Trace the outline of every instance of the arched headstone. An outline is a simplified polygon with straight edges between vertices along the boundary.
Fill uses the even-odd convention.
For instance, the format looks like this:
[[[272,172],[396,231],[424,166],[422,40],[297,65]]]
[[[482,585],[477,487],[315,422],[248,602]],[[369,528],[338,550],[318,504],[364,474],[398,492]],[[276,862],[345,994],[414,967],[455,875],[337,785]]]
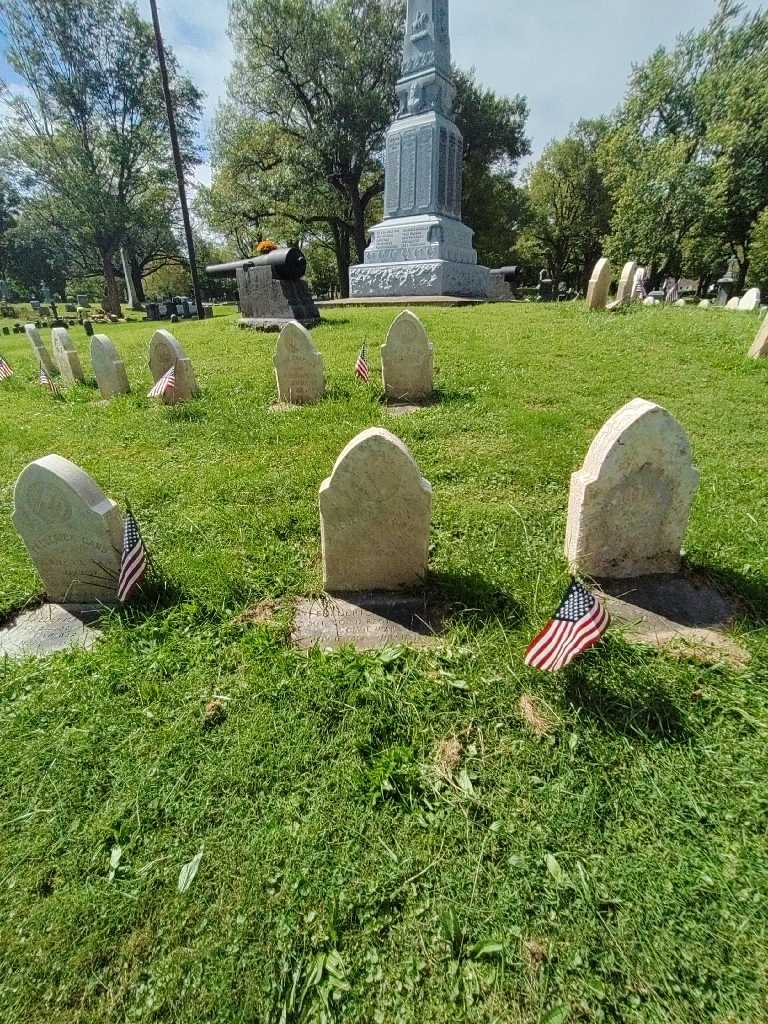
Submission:
[[[739,301],[738,306],[738,310],[749,311],[754,311],[759,309],[761,301],[761,293],[759,288],[753,287],[744,294]]]
[[[73,384],[77,382],[86,382],[78,354],[66,328],[55,326],[52,330],[52,343],[54,358],[57,364],[63,381],[67,384]]]
[[[698,308],[711,308],[711,300],[707,299],[703,299],[698,303]]]
[[[43,341],[38,329],[34,323],[26,323],[24,329],[33,351],[39,363],[50,377],[54,376],[57,372],[54,362]]]
[[[763,321],[759,330],[748,353],[749,357],[755,359],[768,357],[768,316],[766,316]]]
[[[738,310],[740,301],[739,296],[735,296],[727,301],[725,308],[729,310]]]
[[[91,339],[90,354],[95,377],[102,398],[109,399],[115,395],[130,393],[130,388],[125,367],[113,343],[109,337],[103,334],[94,334]]]
[[[92,478],[75,464],[53,453],[27,465],[15,482],[13,523],[22,538],[42,580],[50,601],[68,604],[115,601],[120,567],[122,542],[122,518],[117,505],[104,494]]]
[[[328,591],[402,590],[419,585],[426,572],[431,509],[431,486],[421,475],[419,468],[404,443],[383,428],[370,428],[357,435],[343,450],[335,463],[331,476],[322,483],[319,495],[323,560],[324,586]]]
[[[311,403],[321,400],[325,390],[324,368],[322,356],[315,348],[309,331],[295,320],[285,325],[280,332],[273,360],[278,392],[278,402],[297,405]]]
[[[602,310],[606,307],[612,274],[610,264],[607,258],[601,258],[595,265],[589,282],[586,301],[589,309]]]
[[[181,401],[186,401],[198,395],[199,391],[191,361],[177,339],[168,330],[158,329],[152,336],[149,349],[149,365],[155,383],[174,366],[175,370],[175,388],[171,394],[163,396],[165,404],[174,404]]]
[[[389,330],[386,341],[380,352],[385,394],[387,398],[400,401],[425,399],[433,394],[433,347],[419,318],[408,309],[397,315]]]
[[[623,578],[678,571],[681,563],[681,545],[686,531],[691,504],[698,485],[699,475],[693,464],[689,441],[683,428],[666,409],[642,399],[633,399],[608,420],[593,441],[582,468],[571,477],[565,553],[573,568],[586,575],[605,578]]]
[[[636,274],[638,269],[636,261],[628,261],[623,267],[617,291],[616,300],[621,304],[627,304],[632,300]]]

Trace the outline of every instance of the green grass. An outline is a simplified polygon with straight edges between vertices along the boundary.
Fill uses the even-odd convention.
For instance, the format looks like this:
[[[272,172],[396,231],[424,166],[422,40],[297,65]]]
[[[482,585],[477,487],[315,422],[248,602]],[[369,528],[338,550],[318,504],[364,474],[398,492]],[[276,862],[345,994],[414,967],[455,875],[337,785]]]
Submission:
[[[394,310],[334,310],[313,336],[325,359],[330,394],[322,404],[283,414],[273,412],[272,336],[240,332],[230,316],[174,328],[194,362],[204,396],[183,408],[159,408],[146,399],[148,324],[106,327],[125,358],[134,393],[101,407],[83,386],[57,404],[35,384],[35,367],[24,336],[1,337],[0,350],[18,373],[0,389],[0,617],[39,597],[40,582],[9,520],[13,481],[27,462],[53,451],[82,465],[119,503],[130,499],[163,580],[137,608],[111,615],[97,650],[0,666],[0,1019],[4,1021],[342,1022],[709,1022],[743,1024],[768,1020],[768,864],[766,860],[768,703],[768,457],[765,440],[768,363],[744,359],[759,319],[715,310],[639,309],[617,316],[591,314],[579,305],[428,309],[422,315],[435,346],[441,402],[415,415],[392,421],[382,414],[377,387],[357,385],[351,371],[363,339],[374,367]],[[566,579],[562,548],[569,477],[607,416],[638,394],[666,405],[688,430],[702,477],[686,543],[688,561],[730,584],[748,603],[738,631],[753,661],[739,674],[632,647],[615,634],[556,678],[525,669],[520,651],[555,607]],[[320,589],[317,489],[351,436],[378,423],[404,439],[433,489],[432,583],[458,605],[444,646],[431,652],[297,653],[285,643],[291,598]],[[282,603],[277,625],[242,625],[240,612],[268,598]],[[538,739],[519,715],[522,694],[532,695],[552,730]],[[203,729],[203,708],[214,693],[229,697],[225,721]],[[202,850],[198,874],[186,893],[176,891],[180,869]],[[441,744],[455,737],[452,774],[434,769]],[[86,335],[77,327],[71,335],[85,357]]]

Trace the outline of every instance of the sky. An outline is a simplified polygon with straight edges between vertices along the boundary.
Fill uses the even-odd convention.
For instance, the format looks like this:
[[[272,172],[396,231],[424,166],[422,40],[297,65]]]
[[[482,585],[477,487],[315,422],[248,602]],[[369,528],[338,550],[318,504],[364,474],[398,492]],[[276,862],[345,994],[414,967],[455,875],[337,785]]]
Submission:
[[[622,99],[632,64],[643,61],[659,44],[669,46],[679,33],[705,25],[714,10],[714,0],[521,0],[450,0],[453,63],[463,68],[475,67],[480,81],[500,94],[527,96],[530,110],[528,129],[535,159],[551,139],[563,136],[577,119],[609,113]],[[224,97],[233,51],[227,35],[227,0],[157,0],[164,38],[196,85],[206,93],[201,139],[203,143],[220,99]],[[198,170],[198,180],[208,183],[211,170],[206,159]],[[14,80],[0,53],[0,78]],[[138,0],[139,9],[150,20],[149,0]],[[747,0],[746,9],[760,9],[759,0]]]

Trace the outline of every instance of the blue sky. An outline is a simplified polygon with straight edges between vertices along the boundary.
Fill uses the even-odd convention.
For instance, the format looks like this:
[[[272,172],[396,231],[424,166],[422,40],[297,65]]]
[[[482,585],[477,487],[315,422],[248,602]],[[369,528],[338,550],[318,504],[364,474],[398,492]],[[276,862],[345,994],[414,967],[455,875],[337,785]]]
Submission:
[[[608,113],[622,98],[631,64],[644,60],[659,44],[670,45],[679,33],[706,24],[716,5],[710,0],[553,0],[451,0],[451,27],[453,59],[460,67],[475,67],[482,82],[500,93],[527,95],[530,108],[528,132],[537,156],[550,139],[562,136],[576,119]],[[233,51],[227,37],[227,0],[157,0],[166,44],[173,46],[184,68],[206,95],[205,133],[224,90]],[[139,9],[149,19],[149,0],[138,0]],[[199,171],[200,180],[209,181],[209,170],[206,164]],[[0,56],[0,77],[8,77],[8,68]],[[755,11],[762,5],[756,0],[745,5]]]

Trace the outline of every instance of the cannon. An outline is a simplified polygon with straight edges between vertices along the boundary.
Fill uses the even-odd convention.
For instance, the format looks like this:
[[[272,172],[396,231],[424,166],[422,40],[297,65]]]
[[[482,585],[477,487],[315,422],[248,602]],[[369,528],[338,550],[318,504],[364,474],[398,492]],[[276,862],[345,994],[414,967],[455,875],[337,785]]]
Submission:
[[[213,277],[235,278],[239,269],[247,269],[266,266],[270,267],[273,276],[282,280],[297,281],[306,274],[306,259],[301,250],[295,247],[278,248],[262,256],[255,256],[248,259],[210,266],[206,267],[206,272]]]
[[[306,284],[302,279],[306,271],[306,257],[297,247],[287,247],[274,250],[261,256],[206,267],[206,272],[213,277],[237,278],[241,317],[240,326],[263,330],[280,330],[286,323],[295,320],[308,327],[319,323],[320,315]]]

